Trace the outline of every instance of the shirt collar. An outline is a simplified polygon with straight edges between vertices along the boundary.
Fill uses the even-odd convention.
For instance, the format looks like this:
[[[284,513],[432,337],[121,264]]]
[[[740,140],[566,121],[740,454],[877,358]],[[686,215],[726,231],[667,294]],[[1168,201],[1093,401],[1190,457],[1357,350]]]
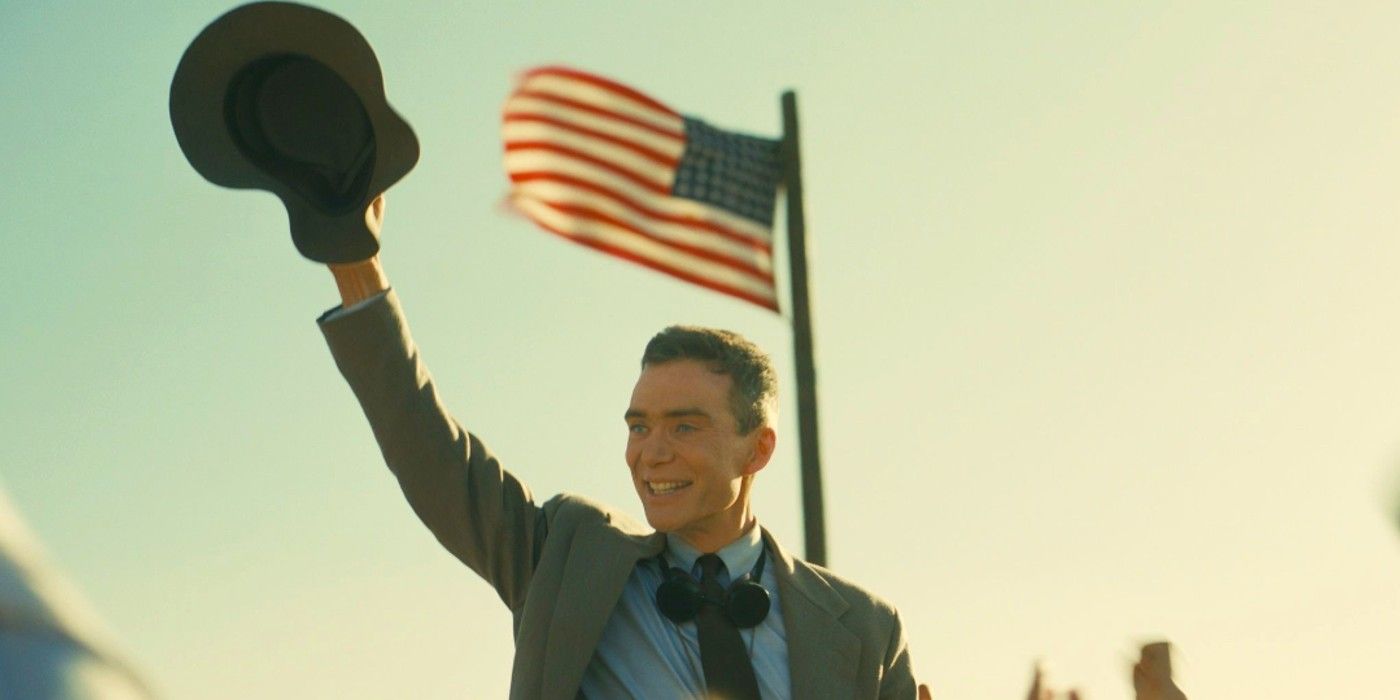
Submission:
[[[761,529],[755,522],[750,528],[737,539],[716,552],[724,564],[731,581],[749,573],[755,566],[763,547]],[[674,563],[678,563],[682,569],[696,575],[696,561],[702,553],[690,545],[676,533],[667,533],[667,556]]]

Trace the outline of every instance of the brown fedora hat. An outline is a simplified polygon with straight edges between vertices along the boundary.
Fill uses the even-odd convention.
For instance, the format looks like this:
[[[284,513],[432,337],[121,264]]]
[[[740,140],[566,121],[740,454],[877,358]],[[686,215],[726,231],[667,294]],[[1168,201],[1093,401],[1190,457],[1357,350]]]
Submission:
[[[177,140],[190,164],[209,181],[225,187],[269,190],[281,198],[288,212],[293,240],[300,254],[318,262],[354,262],[376,254],[379,244],[364,222],[364,212],[372,200],[409,172],[418,161],[418,144],[410,126],[387,104],[380,67],[370,45],[354,27],[336,15],[302,5],[280,2],[259,2],[241,6],[216,19],[197,36],[181,58],[170,87],[170,114]]]

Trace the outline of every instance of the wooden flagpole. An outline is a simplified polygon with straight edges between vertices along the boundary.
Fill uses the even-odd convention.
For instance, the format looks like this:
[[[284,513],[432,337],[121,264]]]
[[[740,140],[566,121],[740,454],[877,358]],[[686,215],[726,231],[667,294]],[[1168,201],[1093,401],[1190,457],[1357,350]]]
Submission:
[[[802,195],[800,155],[796,98],[793,90],[782,93],[783,131],[782,151],[791,290],[792,318],[796,375],[805,545],[805,558],[812,563],[825,566],[827,562],[818,433],[816,383],[807,277],[807,261],[805,243],[805,220]]]

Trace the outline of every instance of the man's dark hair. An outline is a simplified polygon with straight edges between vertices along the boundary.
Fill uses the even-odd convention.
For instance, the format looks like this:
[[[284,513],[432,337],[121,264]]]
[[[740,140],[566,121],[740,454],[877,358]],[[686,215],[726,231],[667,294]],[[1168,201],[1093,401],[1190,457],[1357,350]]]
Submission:
[[[772,424],[776,407],[777,380],[770,358],[762,349],[739,334],[725,330],[694,326],[671,326],[656,335],[648,342],[641,360],[642,369],[679,360],[695,360],[707,364],[713,372],[731,376],[730,402],[739,434],[748,434],[761,425]]]

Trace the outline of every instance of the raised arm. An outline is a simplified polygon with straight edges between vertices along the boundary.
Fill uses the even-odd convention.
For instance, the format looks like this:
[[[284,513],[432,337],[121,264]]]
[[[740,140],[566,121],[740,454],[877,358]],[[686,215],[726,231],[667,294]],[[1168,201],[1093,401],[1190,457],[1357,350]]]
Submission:
[[[536,554],[545,536],[544,518],[526,486],[500,466],[484,445],[451,417],[439,399],[432,378],[425,367],[377,256],[357,263],[329,266],[342,296],[342,306],[323,317],[320,324],[339,369],[359,401],[385,459],[411,506],[443,546],[494,586],[505,603],[514,610],[523,605]],[[383,218],[384,204],[381,196],[365,214],[377,236]]]

